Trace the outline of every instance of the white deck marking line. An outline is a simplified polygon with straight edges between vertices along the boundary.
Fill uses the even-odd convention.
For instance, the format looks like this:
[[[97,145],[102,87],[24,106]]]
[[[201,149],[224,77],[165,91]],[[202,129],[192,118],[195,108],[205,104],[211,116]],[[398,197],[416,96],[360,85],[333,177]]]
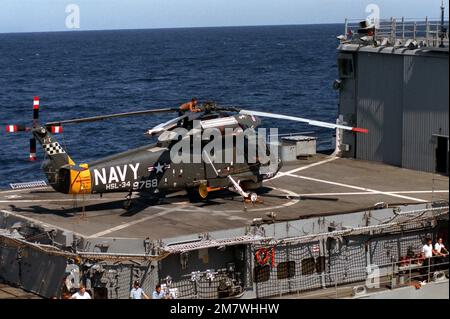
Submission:
[[[238,216],[233,216],[235,215],[231,216],[230,216],[225,219],[227,219],[231,221],[236,220],[243,220],[247,221],[248,219]]]
[[[308,193],[300,194],[297,196],[337,196],[356,195],[378,195],[377,193],[371,192],[343,192],[341,193]],[[434,191],[388,191],[385,193],[398,194],[417,194],[438,193],[447,193],[450,191],[448,190],[436,190]]]
[[[286,175],[292,174],[296,172],[304,170],[320,165],[336,160],[339,157],[332,157],[325,160],[319,162],[313,163],[309,165],[304,166],[294,169],[284,172],[278,172],[278,174],[272,178],[267,180],[265,180],[262,182],[270,181]]]
[[[232,221],[237,220],[247,221],[247,222],[251,221],[251,219],[236,215],[231,214],[231,211],[230,213],[217,211],[212,211],[207,208],[201,207],[196,207],[200,210],[210,214],[215,217],[219,216],[223,217],[228,220]],[[243,213],[243,211],[239,212],[237,213]]]
[[[258,212],[272,210],[280,209],[291,206],[296,204],[301,201],[295,198],[299,196],[299,195],[292,191],[285,189],[278,188],[270,186],[269,188],[282,192],[286,193],[286,197],[293,197],[288,202],[274,206],[269,206],[258,208],[250,208],[255,206],[259,204],[252,205],[254,204],[246,205],[246,209],[244,209],[244,205],[241,201],[243,209],[239,209],[213,210],[206,209],[208,208],[203,208],[197,207],[197,209],[190,209],[189,207],[182,209],[185,211],[198,211],[198,209],[201,209],[211,213],[214,217],[215,215],[220,216],[235,216],[230,213],[239,213],[241,214],[245,212]]]
[[[223,212],[218,211],[220,212],[210,210],[206,208],[196,206],[192,206],[196,208],[195,209],[194,211],[199,212],[210,214],[215,217],[220,216],[225,218],[229,220],[243,220],[247,221],[249,219],[239,216],[233,215]],[[182,211],[188,211],[192,212],[193,211],[188,209],[190,208],[187,208],[179,210]]]
[[[406,196],[376,190],[367,188],[359,187],[357,186],[340,183],[324,180],[309,177],[291,174],[288,174],[288,176],[294,177],[302,179],[324,183],[332,185],[344,187],[351,188],[355,189],[372,193],[380,194],[394,197],[420,202],[426,202],[428,201],[422,199]]]
[[[174,207],[176,208],[166,209],[158,213],[136,220],[107,229],[103,231],[87,236],[87,238],[90,238],[101,237],[107,234],[109,234],[123,229],[148,220],[165,215],[174,211],[178,211],[180,207]]]
[[[75,231],[63,228],[62,227],[47,223],[30,217],[24,216],[20,214],[16,213],[6,210],[0,210],[2,212],[6,214],[11,215],[17,217],[21,219],[27,220],[39,225],[48,226],[52,227],[56,229],[61,230],[65,232],[70,232],[76,235],[82,237],[83,237],[87,236],[77,232],[75,232]]]
[[[448,190],[430,190],[432,191],[429,190],[425,191],[393,191],[388,193],[399,194],[413,194],[430,193],[447,193],[450,191]]]
[[[211,212],[212,217],[213,216],[217,216],[215,217],[220,216],[225,217],[229,216],[229,215],[223,212],[218,211],[220,212],[213,211],[215,212]]]

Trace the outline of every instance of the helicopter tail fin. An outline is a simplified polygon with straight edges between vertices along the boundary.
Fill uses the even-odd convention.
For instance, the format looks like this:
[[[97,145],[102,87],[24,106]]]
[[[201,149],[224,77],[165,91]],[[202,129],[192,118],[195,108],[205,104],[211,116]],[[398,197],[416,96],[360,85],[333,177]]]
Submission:
[[[43,169],[51,186],[57,191],[65,193],[84,193],[90,191],[90,176],[87,164],[84,164],[77,166],[64,149],[53,137],[47,128],[41,126],[39,127],[33,128],[32,133],[44,150],[48,158],[43,165]]]
[[[53,168],[58,169],[65,165],[74,166],[75,164],[60,144],[54,138],[47,128],[41,126],[39,127],[33,128],[32,132],[34,136],[41,145],[49,159],[52,164]]]

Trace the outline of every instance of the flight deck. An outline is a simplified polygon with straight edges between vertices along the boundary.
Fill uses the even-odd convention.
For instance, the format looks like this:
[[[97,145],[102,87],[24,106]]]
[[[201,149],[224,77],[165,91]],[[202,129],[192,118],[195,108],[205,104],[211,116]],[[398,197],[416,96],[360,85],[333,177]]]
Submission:
[[[145,198],[137,196],[133,199],[133,206],[127,212],[123,207],[124,197],[123,193],[98,195],[65,195],[56,192],[49,187],[23,190],[6,190],[0,192],[0,211],[2,215],[8,215],[28,222],[71,232],[78,236],[86,238],[148,238],[154,240],[192,234],[231,229],[250,225],[259,219],[267,219],[270,215],[274,222],[294,220],[311,217],[342,214],[389,206],[395,204],[417,204],[442,200],[448,202],[449,197],[448,176],[410,170],[373,162],[329,156],[319,154],[284,166],[276,177],[266,181],[263,188],[259,190],[259,200],[256,204],[245,203],[239,195],[231,192],[216,192],[210,193],[207,200],[192,203],[182,194],[176,194],[155,204]]]

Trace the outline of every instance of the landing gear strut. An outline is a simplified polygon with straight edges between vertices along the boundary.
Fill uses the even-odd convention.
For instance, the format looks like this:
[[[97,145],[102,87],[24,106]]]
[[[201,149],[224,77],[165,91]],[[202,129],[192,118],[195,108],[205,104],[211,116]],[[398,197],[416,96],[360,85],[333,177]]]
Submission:
[[[231,175],[227,175],[227,177],[231,182],[233,186],[229,188],[230,190],[235,192],[242,196],[243,200],[245,201],[249,201],[253,204],[257,202],[258,200],[258,195],[255,193],[251,193],[245,192],[239,184],[240,184],[240,182],[235,180]],[[204,151],[203,151],[210,164],[214,171],[217,177],[219,177],[219,174],[208,154]]]
[[[123,204],[123,208],[126,210],[129,210],[131,208],[132,204],[132,191],[130,191],[128,195],[127,195],[125,200]]]

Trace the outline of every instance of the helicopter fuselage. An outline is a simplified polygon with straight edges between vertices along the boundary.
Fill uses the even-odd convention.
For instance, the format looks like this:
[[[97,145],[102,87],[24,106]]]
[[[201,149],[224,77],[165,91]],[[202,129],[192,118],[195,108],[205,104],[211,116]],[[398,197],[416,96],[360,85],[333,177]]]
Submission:
[[[40,143],[47,156],[42,167],[51,186],[58,192],[70,194],[100,194],[112,192],[126,192],[129,199],[134,191],[155,194],[161,194],[184,190],[190,191],[197,190],[199,195],[205,199],[209,191],[229,188],[237,192],[245,199],[257,200],[256,193],[248,193],[244,189],[255,189],[261,186],[263,180],[274,177],[281,167],[277,143],[266,143],[265,138],[279,135],[276,128],[267,135],[264,128],[254,136],[256,129],[261,122],[259,117],[263,117],[300,122],[316,126],[368,134],[368,129],[340,124],[335,124],[287,115],[240,109],[233,107],[220,107],[212,102],[205,102],[200,108],[201,112],[190,113],[183,112],[178,108],[167,108],[136,111],[52,122],[42,126],[38,125],[39,111],[39,97],[34,97],[33,108],[33,126],[8,125],[6,129],[8,133],[32,131],[33,136],[30,140],[30,160],[36,160],[36,140]],[[146,135],[153,136],[158,135],[158,142],[101,159],[90,163],[76,164],[49,132],[61,134],[63,124],[84,123],[129,116],[146,115],[169,112],[178,112],[178,116],[158,125],[147,131]],[[181,153],[182,161],[174,160]],[[194,139],[200,133],[201,139]],[[225,150],[225,158],[222,153],[220,149]]]
[[[190,190],[205,187],[208,191],[227,188],[233,185],[228,178],[230,174],[246,188],[257,188],[263,179],[275,175],[281,166],[280,162],[270,174],[260,174],[261,163],[238,163],[234,161],[230,163],[209,163],[205,161],[197,162],[174,162],[171,157],[171,148],[174,142],[168,142],[164,143],[155,143],[117,154],[86,164],[75,165],[65,153],[57,154],[47,154],[51,160],[47,160],[43,167],[51,186],[59,192],[73,194],[99,194],[113,192],[144,192],[154,194],[161,194],[173,192],[185,189]],[[55,143],[47,131],[44,138],[35,133],[40,141],[47,140],[47,144],[43,144],[44,149],[48,149],[46,145]],[[57,160],[62,161],[67,160],[69,164],[62,165],[59,169],[54,165]],[[230,151],[235,153],[235,144]]]

